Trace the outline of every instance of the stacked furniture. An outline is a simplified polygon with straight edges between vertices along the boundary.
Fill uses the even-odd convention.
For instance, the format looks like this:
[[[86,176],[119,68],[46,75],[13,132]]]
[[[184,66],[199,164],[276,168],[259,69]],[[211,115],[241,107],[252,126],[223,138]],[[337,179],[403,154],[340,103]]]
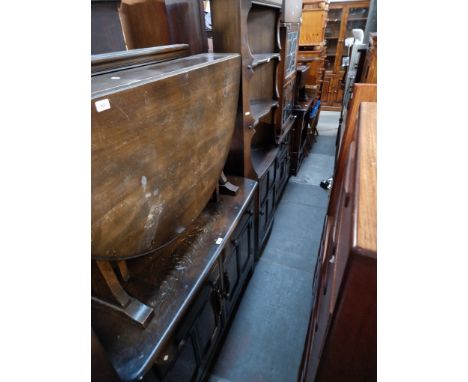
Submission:
[[[353,36],[352,29],[365,29],[368,14],[369,0],[350,0],[348,1],[334,1],[330,3],[327,22],[325,32],[325,36],[327,48],[326,51],[325,68],[321,92],[322,110],[341,111],[344,90],[344,82],[350,51],[345,45],[345,40]]]
[[[239,177],[223,178],[222,171],[228,154],[235,125],[239,91],[241,58],[238,54],[203,54],[187,56],[188,46],[173,45],[93,56],[91,81],[92,153],[92,249],[91,260],[92,290],[92,380],[153,381],[198,381],[203,380],[248,279],[254,268],[256,236],[257,181]]]
[[[214,52],[235,52],[241,54],[242,66],[242,81],[237,116],[237,121],[230,153],[224,170],[229,174],[246,177],[259,181],[258,208],[258,239],[257,244],[259,254],[266,243],[273,221],[277,199],[288,179],[288,151],[289,131],[293,122],[291,97],[295,94],[291,88],[291,72],[295,72],[294,39],[297,25],[291,29],[284,28],[282,33],[284,44],[280,44],[279,38],[280,20],[283,4],[283,0],[212,0],[211,5]],[[288,44],[287,50],[283,45]]]
[[[329,4],[329,0],[325,1],[321,0],[303,0],[303,7],[302,22],[300,34],[298,58],[298,62],[303,65],[309,65],[310,69],[307,76],[306,85],[308,89],[309,96],[312,98],[320,98],[321,92],[321,86],[324,69],[325,54],[326,48],[324,36]]]
[[[376,278],[377,274],[376,219],[376,85],[366,84],[356,84],[339,153],[329,205],[325,221],[313,283],[313,306],[298,381],[375,381],[377,367],[376,352]]]

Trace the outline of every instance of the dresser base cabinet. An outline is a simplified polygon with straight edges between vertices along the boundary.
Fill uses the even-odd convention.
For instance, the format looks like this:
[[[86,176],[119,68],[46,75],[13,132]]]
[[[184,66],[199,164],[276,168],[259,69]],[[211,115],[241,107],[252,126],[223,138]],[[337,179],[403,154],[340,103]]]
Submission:
[[[101,376],[113,369],[119,380],[125,381],[168,382],[200,381],[204,379],[229,323],[233,316],[249,277],[254,270],[256,229],[255,210],[257,199],[257,182],[239,177],[228,177],[229,182],[240,187],[235,195],[220,195],[218,202],[210,202],[193,224],[186,238],[168,258],[146,256],[126,261],[129,275],[124,287],[134,296],[154,309],[154,316],[145,327],[137,326],[130,321],[107,310],[93,305],[92,316],[93,341],[100,345],[92,356],[97,359],[107,358],[110,362],[102,367],[93,367]]]

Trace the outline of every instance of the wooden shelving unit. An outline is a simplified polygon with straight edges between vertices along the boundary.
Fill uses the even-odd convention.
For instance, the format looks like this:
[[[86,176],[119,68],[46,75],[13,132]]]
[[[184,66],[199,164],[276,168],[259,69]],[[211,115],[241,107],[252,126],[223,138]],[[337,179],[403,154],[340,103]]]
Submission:
[[[320,98],[322,87],[322,79],[324,70],[325,54],[325,41],[324,37],[326,24],[329,17],[328,12],[329,4],[329,0],[325,1],[315,0],[303,0],[303,10],[302,23],[300,31],[300,37],[298,59],[298,64],[308,64],[310,67],[306,81],[306,86],[315,90],[316,97]]]
[[[281,69],[284,64],[284,49],[279,40],[280,22],[283,0],[211,0],[210,4],[212,16],[213,42],[213,52],[233,52],[240,53],[242,58],[242,76],[236,126],[230,152],[225,168],[225,173],[253,179],[259,181],[259,195],[257,200],[258,242],[259,253],[265,244],[273,222],[276,193],[276,170],[282,166],[278,163],[283,159],[281,142],[288,138],[284,133],[287,128],[281,118],[287,108],[282,86],[279,82]]]

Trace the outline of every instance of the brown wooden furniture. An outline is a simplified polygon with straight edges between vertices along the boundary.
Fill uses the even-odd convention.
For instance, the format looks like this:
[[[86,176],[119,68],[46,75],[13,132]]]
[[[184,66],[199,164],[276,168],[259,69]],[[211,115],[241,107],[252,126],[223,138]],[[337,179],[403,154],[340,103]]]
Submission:
[[[295,104],[294,111],[297,117],[291,132],[291,137],[290,152],[291,160],[290,173],[296,176],[303,161],[307,153],[306,146],[308,142],[307,138],[309,123],[309,113],[314,102],[314,99],[309,99]]]
[[[208,51],[208,46],[202,2],[198,0],[122,0],[122,4],[120,11],[122,26],[127,44],[128,49],[133,49],[149,47],[158,45],[179,44],[183,43],[189,45],[190,54],[196,54]]]
[[[278,67],[278,74],[279,104],[278,111],[275,115],[276,121],[276,126],[280,127],[277,132],[279,142],[281,142],[284,135],[288,133],[295,119],[295,115],[292,111],[294,106],[295,98],[296,61],[297,57],[298,43],[300,23],[280,23],[280,43],[282,48],[281,53],[281,58]]]
[[[365,83],[377,83],[377,33],[370,33],[369,38],[369,46],[366,55],[362,72],[362,76],[360,82]]]
[[[284,80],[284,73],[289,73],[289,69],[279,70],[278,59],[282,53],[279,41],[279,23],[282,5],[282,0],[212,0],[210,5],[212,16],[213,44],[215,52],[233,52],[240,53],[242,58],[242,82],[237,117],[237,122],[230,151],[225,169],[227,173],[251,178],[259,181],[258,220],[258,242],[259,254],[265,243],[272,226],[279,185],[281,189],[287,180],[287,176],[279,176],[282,183],[278,184],[278,170],[287,166],[288,150],[284,143],[289,139],[287,126],[278,122],[283,114],[278,108],[286,109],[280,105],[282,87],[278,85],[278,79]]]
[[[154,315],[153,309],[136,298],[123,286],[128,274],[127,260],[151,254],[162,256],[172,252],[181,241],[216,189],[229,149],[235,123],[240,77],[240,57],[236,54],[201,54],[158,63],[158,52],[164,60],[173,47],[143,50],[93,56],[93,63],[101,67],[92,76],[91,87],[92,151],[92,187],[91,256],[95,261],[93,268],[93,303],[98,304],[144,328]]]
[[[325,72],[324,72],[321,95],[322,109],[325,110],[340,111],[342,106],[346,65],[349,55],[348,49],[345,45],[345,39],[352,36],[352,29],[365,29],[368,14],[369,0],[350,0],[348,1],[334,1],[330,3],[327,22],[325,31],[326,47]]]
[[[197,0],[91,0],[92,37],[92,54],[108,53],[117,51],[138,49],[171,44],[187,44],[191,55],[208,52],[208,46],[202,1]]]
[[[377,360],[376,355],[376,264],[377,260],[376,237],[376,102],[355,102],[354,111],[360,104],[360,111],[348,114],[347,125],[338,159],[328,210],[326,215],[313,286],[313,308],[309,325],[298,381],[376,381]],[[359,114],[358,123],[348,123],[355,120]]]
[[[189,233],[175,251],[161,256],[151,255],[127,261],[127,276],[123,286],[135,297],[154,310],[154,318],[144,327],[140,327],[97,304],[92,304],[92,327],[117,375],[123,381],[175,381],[202,381],[239,301],[243,289],[254,268],[255,218],[257,183],[251,180],[233,177],[228,180],[240,187],[235,195],[220,195],[217,203],[211,202],[191,226]]]
[[[92,126],[92,256],[97,259],[123,259],[139,256],[163,247],[180,235],[201,211],[208,201],[216,185],[228,153],[235,120],[235,115],[238,98],[240,60],[238,55],[212,54],[203,54],[161,63],[141,66],[92,76],[91,116]]]
[[[114,72],[123,69],[158,63],[188,56],[189,55],[188,46],[187,44],[177,44],[179,45],[160,46],[149,48],[135,49],[135,50],[106,53],[92,56],[91,63],[91,71],[92,75]]]
[[[308,64],[310,68],[306,82],[307,87],[319,98],[320,96],[322,79],[324,70],[325,50],[325,41],[324,36],[327,17],[329,4],[328,0],[324,1],[314,0],[303,0],[302,22],[300,32],[298,59],[298,63],[304,65]]]

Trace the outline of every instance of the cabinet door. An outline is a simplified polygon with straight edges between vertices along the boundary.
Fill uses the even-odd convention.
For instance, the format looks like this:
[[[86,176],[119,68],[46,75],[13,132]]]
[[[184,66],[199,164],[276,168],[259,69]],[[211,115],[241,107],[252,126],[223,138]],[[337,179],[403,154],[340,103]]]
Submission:
[[[230,314],[240,294],[243,284],[249,273],[253,268],[254,262],[254,226],[253,207],[251,204],[246,210],[230,240],[224,252],[223,271],[223,294],[225,298],[226,316]]]
[[[321,44],[324,38],[323,27],[325,20],[325,11],[321,10],[310,10],[304,9],[302,13],[302,21],[300,33],[300,37],[299,44],[303,46],[308,46]]]
[[[189,382],[197,378],[203,371],[207,363],[212,355],[223,325],[222,316],[222,303],[219,262],[216,262],[203,283],[200,291],[189,308],[183,320],[176,330],[165,351],[160,355],[153,368],[153,372],[161,381],[174,382]]]
[[[189,382],[193,380],[198,369],[198,363],[196,353],[196,347],[193,331],[179,344],[178,351],[178,356],[174,364],[164,378],[160,379],[163,381],[168,382]]]

